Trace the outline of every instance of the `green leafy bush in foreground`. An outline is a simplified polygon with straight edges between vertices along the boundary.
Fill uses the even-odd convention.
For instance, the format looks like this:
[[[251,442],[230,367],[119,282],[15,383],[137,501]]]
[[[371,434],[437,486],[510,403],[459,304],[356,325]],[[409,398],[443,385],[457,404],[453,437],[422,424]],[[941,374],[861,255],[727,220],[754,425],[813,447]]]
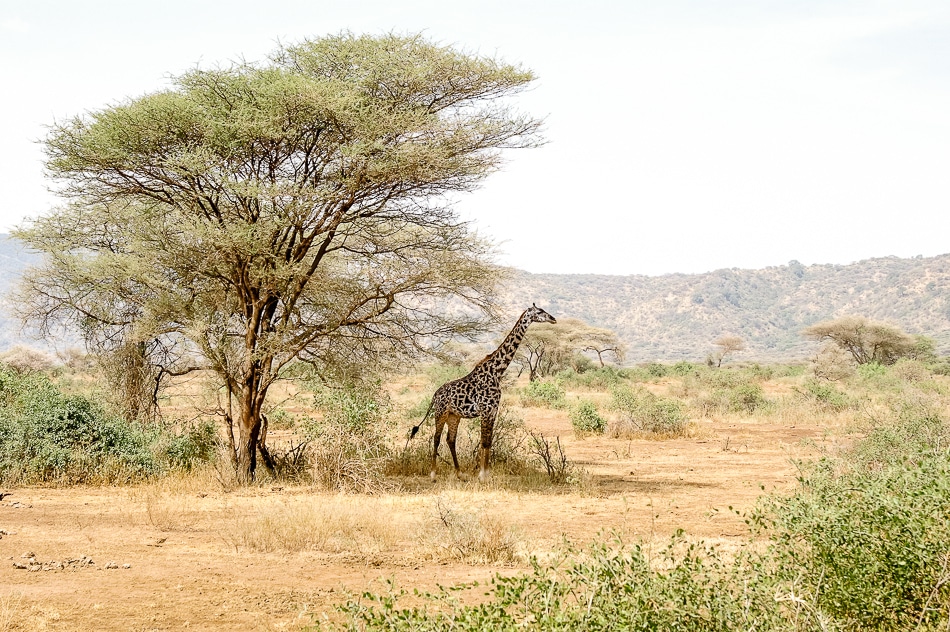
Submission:
[[[217,451],[213,425],[200,425],[181,433],[157,426],[147,427],[128,422],[85,395],[65,395],[45,376],[39,373],[21,374],[0,365],[0,480],[9,483],[57,482],[62,483],[113,483],[140,479],[159,474],[173,468],[189,468],[198,463],[213,459]]]

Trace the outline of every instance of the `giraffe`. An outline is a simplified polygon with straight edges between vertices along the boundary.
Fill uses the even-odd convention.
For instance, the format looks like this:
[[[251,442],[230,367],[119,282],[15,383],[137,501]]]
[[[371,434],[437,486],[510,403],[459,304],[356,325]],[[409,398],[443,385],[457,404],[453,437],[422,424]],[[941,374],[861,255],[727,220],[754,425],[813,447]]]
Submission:
[[[434,412],[435,427],[434,444],[430,477],[435,482],[437,454],[444,426],[448,425],[447,440],[454,464],[456,477],[461,478],[456,451],[456,439],[459,423],[462,418],[480,417],[479,480],[483,482],[489,478],[489,458],[495,421],[501,397],[500,382],[503,374],[509,365],[530,324],[535,323],[556,323],[556,319],[534,304],[521,315],[511,331],[497,349],[478,363],[468,375],[444,384],[435,391],[429,408],[421,423],[411,429],[410,440],[417,433],[430,414]]]

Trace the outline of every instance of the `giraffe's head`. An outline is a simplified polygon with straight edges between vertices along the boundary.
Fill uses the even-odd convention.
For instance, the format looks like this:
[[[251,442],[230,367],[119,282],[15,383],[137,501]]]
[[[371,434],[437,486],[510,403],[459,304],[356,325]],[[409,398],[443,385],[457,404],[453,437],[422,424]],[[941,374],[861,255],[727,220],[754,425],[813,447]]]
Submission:
[[[532,303],[532,306],[526,310],[525,317],[529,323],[549,323],[556,324],[556,319],[545,311]]]

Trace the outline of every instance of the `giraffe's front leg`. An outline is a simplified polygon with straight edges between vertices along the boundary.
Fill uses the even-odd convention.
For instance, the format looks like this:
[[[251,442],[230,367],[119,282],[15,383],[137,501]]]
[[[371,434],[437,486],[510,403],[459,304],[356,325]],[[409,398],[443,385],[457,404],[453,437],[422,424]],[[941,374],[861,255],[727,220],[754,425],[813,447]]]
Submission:
[[[480,435],[479,460],[479,472],[478,477],[480,482],[487,482],[490,478],[490,456],[493,434],[494,425],[497,413],[497,409],[489,412],[482,416],[481,420]]]

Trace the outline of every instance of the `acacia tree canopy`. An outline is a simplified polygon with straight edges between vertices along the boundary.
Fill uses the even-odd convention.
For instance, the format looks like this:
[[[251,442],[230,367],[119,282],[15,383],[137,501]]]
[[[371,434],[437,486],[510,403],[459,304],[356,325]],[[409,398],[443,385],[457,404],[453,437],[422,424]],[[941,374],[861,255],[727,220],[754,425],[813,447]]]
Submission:
[[[624,347],[616,333],[610,330],[594,327],[581,320],[572,318],[559,319],[557,326],[541,323],[528,330],[515,356],[515,362],[529,371],[529,380],[534,381],[539,377],[551,374],[570,366],[571,361],[584,352],[596,353],[600,365],[604,367],[604,356],[611,356],[616,362],[622,362],[624,355]]]
[[[717,348],[712,357],[715,362],[717,367],[721,367],[722,362],[729,354],[740,351],[745,350],[745,342],[741,337],[734,335],[725,335],[716,339],[713,343]]]
[[[431,43],[420,36],[358,36],[346,33],[279,48],[267,62],[188,72],[174,79],[170,88],[55,124],[46,140],[47,168],[67,204],[17,230],[15,236],[46,255],[46,263],[26,276],[19,299],[24,316],[44,329],[60,322],[80,326],[88,337],[155,340],[193,354],[217,375],[228,396],[223,411],[236,431],[235,456],[240,478],[252,479],[263,403],[281,367],[299,357],[325,372],[342,364],[379,364],[420,350],[425,342],[477,331],[488,313],[499,271],[491,262],[492,248],[455,215],[451,196],[471,190],[500,166],[501,150],[539,145],[540,120],[512,111],[506,101],[529,85],[534,75],[521,67]],[[469,305],[468,309],[444,309],[452,301]]]
[[[817,323],[805,329],[802,334],[807,338],[818,341],[830,341],[850,354],[857,364],[865,364],[873,362],[888,365],[903,357],[912,356],[920,345],[920,340],[905,333],[898,327],[884,323],[870,320],[862,316],[850,315],[836,319]]]

